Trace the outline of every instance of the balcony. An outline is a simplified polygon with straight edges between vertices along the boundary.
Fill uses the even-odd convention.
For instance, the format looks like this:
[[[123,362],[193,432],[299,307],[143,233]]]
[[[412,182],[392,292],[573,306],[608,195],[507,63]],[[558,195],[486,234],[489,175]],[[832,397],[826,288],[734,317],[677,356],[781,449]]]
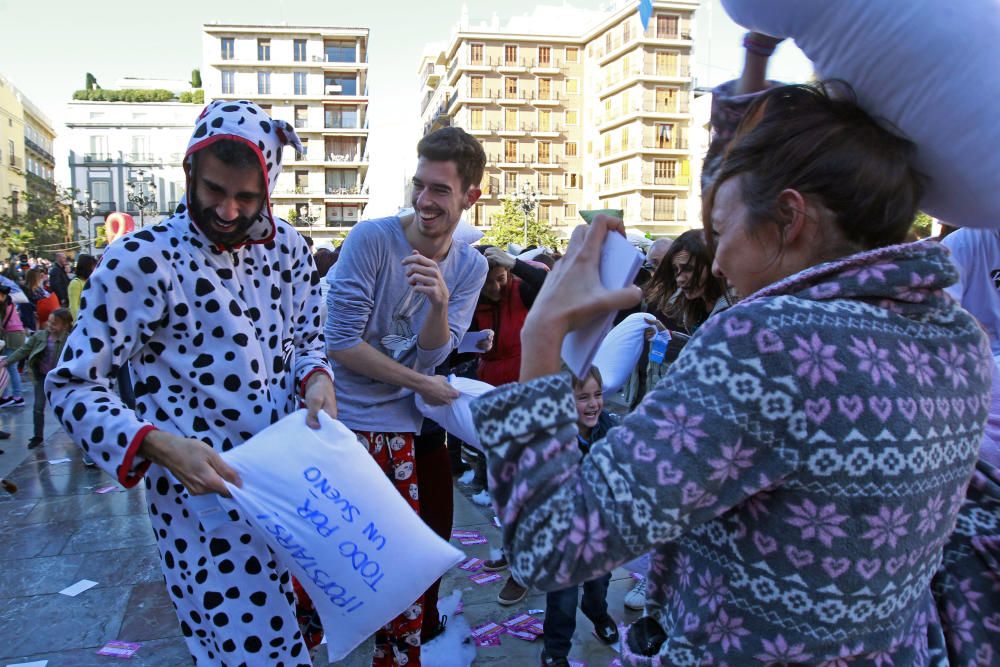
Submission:
[[[84,163],[110,163],[114,161],[113,156],[107,153],[84,153]]]
[[[8,167],[13,170],[19,173],[23,173],[24,169],[24,159],[12,154],[8,156],[6,162]]]
[[[554,169],[562,167],[565,163],[564,159],[556,157],[552,155],[538,155],[532,156],[531,163],[531,167],[537,169]]]
[[[101,201],[97,203],[97,207],[95,211],[95,216],[103,216],[119,210],[116,202],[112,201],[105,202]]]
[[[51,152],[40,145],[29,139],[25,138],[25,144],[27,148],[42,156],[46,160],[54,165],[55,160]]]
[[[526,58],[522,58],[511,61],[504,60],[496,64],[497,71],[501,73],[525,73],[528,71],[531,61]]]
[[[158,165],[162,163],[162,159],[158,156],[147,153],[126,153],[128,163],[136,165]]]
[[[595,121],[600,131],[604,131],[638,118],[648,116],[653,117],[660,116],[664,117],[671,116],[690,116],[690,106],[687,94],[681,94],[673,104],[663,103],[648,103],[635,105],[621,109],[613,109],[596,116]]]
[[[689,187],[691,184],[691,176],[678,175],[676,176],[654,176],[652,183],[655,185]]]
[[[325,196],[328,199],[350,199],[367,198],[368,192],[364,188],[357,186],[338,186],[340,187],[327,186]]]
[[[550,74],[556,75],[562,73],[564,73],[568,70],[563,61],[538,61],[532,60],[529,64],[529,69],[531,73],[539,75]]]
[[[658,68],[654,66],[640,67],[632,67],[612,73],[607,73],[598,91],[599,96],[606,97],[617,92],[641,79],[661,80],[671,83],[686,83],[691,77],[690,62],[686,59],[676,67]]]
[[[519,155],[506,153],[504,154],[494,154],[488,155],[488,163],[493,166],[510,169],[527,167],[530,161],[533,156],[526,154]]]

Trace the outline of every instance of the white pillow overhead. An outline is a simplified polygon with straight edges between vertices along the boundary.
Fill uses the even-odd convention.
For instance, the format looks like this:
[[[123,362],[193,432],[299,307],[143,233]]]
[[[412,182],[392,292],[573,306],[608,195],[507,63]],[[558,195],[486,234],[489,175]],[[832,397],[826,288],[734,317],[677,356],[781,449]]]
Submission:
[[[721,0],[733,20],[751,30],[779,37],[790,37],[815,64],[822,78],[841,78],[852,85],[862,107],[875,116],[887,119],[918,146],[917,168],[931,178],[921,209],[932,215],[957,226],[1000,227],[1000,187],[996,184],[1000,168],[1000,129],[994,108],[1000,96],[1000,0],[837,0]]]

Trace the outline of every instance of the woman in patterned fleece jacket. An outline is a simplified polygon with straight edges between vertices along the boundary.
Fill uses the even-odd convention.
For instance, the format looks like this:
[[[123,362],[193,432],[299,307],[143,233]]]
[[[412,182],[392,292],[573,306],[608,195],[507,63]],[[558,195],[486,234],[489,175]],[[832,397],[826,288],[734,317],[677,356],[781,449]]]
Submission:
[[[621,231],[621,221],[605,218],[575,233],[569,253],[550,276],[524,328],[521,384],[502,387],[474,403],[474,418],[489,455],[490,482],[514,571],[522,582],[548,591],[585,581],[653,549],[646,613],[662,628],[667,639],[638,656],[632,628],[623,640],[623,658],[631,665],[745,665],[750,664],[927,665],[935,660],[927,640],[938,623],[929,586],[972,474],[989,402],[991,360],[984,336],[972,318],[943,291],[957,277],[944,250],[933,244],[901,245],[921,194],[920,177],[909,166],[912,144],[887,132],[849,100],[834,101],[817,88],[783,87],[765,93],[748,113],[706,202],[707,224],[716,245],[714,270],[748,298],[702,326],[664,380],[581,461],[575,453],[575,411],[568,377],[557,374],[563,334],[598,314],[635,303],[634,289],[607,291],[596,278],[601,245],[608,230]]]

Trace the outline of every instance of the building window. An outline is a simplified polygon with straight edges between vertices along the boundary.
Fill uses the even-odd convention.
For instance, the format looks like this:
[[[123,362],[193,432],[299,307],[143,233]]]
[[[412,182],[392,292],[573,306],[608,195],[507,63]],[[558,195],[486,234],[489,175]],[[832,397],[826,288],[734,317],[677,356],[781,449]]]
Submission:
[[[221,52],[221,60],[234,60],[234,38],[220,38]]]
[[[331,95],[353,96],[357,95],[358,82],[356,77],[344,77],[326,76],[324,79],[324,86],[326,94]]]
[[[511,163],[512,162],[517,162],[517,141],[513,140],[505,140],[504,144],[505,152],[505,162]]]
[[[355,62],[357,58],[355,41],[346,40],[339,40],[337,41],[328,41],[324,42],[324,60],[327,62],[335,62],[346,63]]]
[[[518,77],[505,77],[505,99],[516,99],[518,96]]]
[[[307,72],[294,72],[294,95],[307,95]]]
[[[579,79],[572,78],[566,80],[566,90],[567,94],[579,94]]]
[[[629,132],[629,128],[626,126],[621,129],[621,137],[620,144],[622,150],[628,150],[630,142]]]
[[[518,109],[505,109],[504,119],[505,121],[504,129],[508,131],[515,131],[519,129],[518,120]]]
[[[470,129],[475,130],[480,130],[484,129],[484,109],[478,107],[476,108],[470,108],[469,112],[470,124]]]
[[[578,112],[575,110],[567,110],[565,114],[565,119],[566,125],[570,126],[574,126],[578,125]]]
[[[656,37],[662,39],[675,39],[679,37],[679,17],[675,15],[658,15],[656,18]]]
[[[509,194],[516,193],[517,189],[517,174],[514,172],[504,172],[504,182],[505,192]]]
[[[606,158],[612,151],[611,136],[611,132],[604,134],[603,139],[604,148],[603,150],[603,154]]]
[[[272,112],[272,105],[268,104],[260,104],[258,105],[265,114],[270,117]]]
[[[540,193],[545,194],[551,194],[550,179],[550,174],[547,172],[539,172],[537,178],[537,188]]]
[[[674,148],[673,135],[674,125],[667,123],[658,123],[654,125],[655,133],[655,139],[656,143],[655,147],[659,149],[669,149]]]
[[[483,213],[483,203],[477,203],[473,209],[473,225],[478,227],[482,225],[484,220]]]
[[[656,51],[656,76],[670,76],[675,77],[679,75],[679,53],[670,51]]]
[[[655,111],[663,113],[676,113],[678,107],[677,103],[678,97],[678,93],[677,89],[671,88],[658,87],[655,91],[656,98]]]
[[[576,217],[577,211],[576,204],[565,204],[565,218],[571,219]]]
[[[308,121],[308,106],[304,105],[296,105],[294,108],[294,119],[293,123],[295,128],[306,128]]]
[[[622,183],[627,183],[629,179],[629,166],[628,162],[622,162],[620,166],[620,178]]]
[[[473,98],[483,98],[483,84],[484,78],[481,76],[470,76],[470,96]]]
[[[551,163],[551,142],[545,141],[541,141],[537,143],[537,149],[538,153],[537,158],[537,162],[542,163]]]
[[[539,46],[538,49],[538,63],[540,67],[549,67],[551,64],[551,48],[547,46]]]
[[[676,219],[676,197],[668,196],[654,196],[654,201],[653,220],[672,221]]]
[[[469,46],[469,63],[475,65],[482,65],[484,61],[484,44],[480,43],[471,43]]]
[[[272,93],[271,92],[270,72],[257,72],[257,80],[258,94],[265,95]]]
[[[303,39],[295,39],[293,42],[293,60],[296,62],[306,62],[306,48],[307,40]]]
[[[548,100],[552,99],[551,90],[551,79],[545,78],[540,78],[537,83],[538,99],[543,100]]]
[[[624,21],[623,28],[623,42],[628,42],[631,38],[631,22],[630,24],[631,19]]]
[[[270,61],[271,44],[269,39],[258,39],[257,44],[257,57],[258,61]]]
[[[222,70],[221,73],[221,90],[222,94],[234,94],[235,90],[235,71]]]
[[[547,203],[540,203],[537,208],[538,214],[538,220],[541,222],[548,222],[550,219],[550,205]]]
[[[359,116],[357,107],[349,106],[335,106],[331,107],[326,107],[324,111],[325,123],[325,128],[338,129],[346,129],[359,127],[358,121]]]
[[[518,49],[518,45],[505,45],[504,50],[504,65],[517,65]]]
[[[676,177],[677,166],[677,162],[673,160],[656,160],[654,163],[654,184],[673,184]]]
[[[551,123],[551,112],[547,109],[540,109],[538,112],[538,131],[543,132],[550,132],[552,128]]]
[[[575,63],[579,61],[579,51],[578,47],[566,47],[565,52],[565,57],[566,61],[571,63]]]
[[[576,157],[578,153],[578,147],[576,142],[567,142],[565,145],[565,155],[568,157]]]

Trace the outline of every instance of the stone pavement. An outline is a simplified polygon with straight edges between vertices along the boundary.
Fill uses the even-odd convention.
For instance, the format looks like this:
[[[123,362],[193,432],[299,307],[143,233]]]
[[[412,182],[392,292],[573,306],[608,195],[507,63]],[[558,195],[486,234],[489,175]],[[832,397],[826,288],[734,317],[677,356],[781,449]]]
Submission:
[[[117,664],[116,658],[95,655],[98,649],[111,640],[143,643],[129,664],[135,666],[191,665],[160,571],[157,550],[146,512],[143,488],[96,494],[96,489],[116,483],[99,469],[83,466],[81,455],[48,412],[45,445],[29,452],[25,446],[31,434],[31,405],[0,411],[0,429],[12,432],[13,438],[0,442],[0,474],[21,487],[14,496],[0,490],[0,665],[48,659],[49,667]],[[488,621],[499,622],[519,612],[544,608],[544,594],[533,592],[516,606],[500,607],[495,598],[504,581],[479,587],[468,579],[468,573],[454,569],[445,575],[441,597],[460,589],[464,604],[464,619],[472,628]],[[506,635],[498,647],[480,647],[472,665],[537,665],[542,642],[529,643]],[[476,489],[456,490],[455,528],[480,531],[499,546],[499,533],[492,523],[492,510],[474,505],[466,496]],[[604,667],[616,656],[612,649],[597,641],[588,622],[580,613],[572,657],[591,667]],[[608,595],[610,612],[619,622],[635,620],[639,613],[624,611],[622,600],[632,583],[627,571],[617,570]],[[358,667],[370,665],[370,646],[362,646],[339,664]],[[99,585],[72,598],[57,593],[84,578]],[[490,558],[490,545],[460,547],[471,556]],[[316,665],[328,664],[324,646],[317,657]],[[49,460],[70,457],[69,463],[49,464]],[[30,385],[26,383],[26,400],[31,401]]]

